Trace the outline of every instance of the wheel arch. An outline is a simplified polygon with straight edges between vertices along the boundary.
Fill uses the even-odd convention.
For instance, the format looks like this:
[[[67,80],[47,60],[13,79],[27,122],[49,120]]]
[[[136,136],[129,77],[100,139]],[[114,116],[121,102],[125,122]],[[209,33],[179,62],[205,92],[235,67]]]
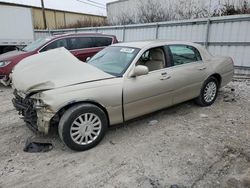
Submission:
[[[105,106],[98,102],[93,100],[85,100],[83,101],[73,101],[68,103],[64,106],[59,109],[54,117],[59,117],[59,121],[60,120],[62,116],[65,112],[65,111],[74,106],[80,104],[91,104],[96,106],[102,110],[104,111],[102,112],[104,112],[106,116],[108,121],[108,125],[110,125],[110,121],[108,112]]]
[[[220,74],[219,73],[215,73],[211,75],[207,78],[209,78],[213,77],[218,81],[219,87],[220,89],[221,86],[222,78]]]

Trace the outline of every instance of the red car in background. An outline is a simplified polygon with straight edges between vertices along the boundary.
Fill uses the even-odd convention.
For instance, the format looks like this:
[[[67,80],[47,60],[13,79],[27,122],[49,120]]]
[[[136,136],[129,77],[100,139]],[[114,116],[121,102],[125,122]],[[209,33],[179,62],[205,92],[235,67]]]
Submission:
[[[5,53],[5,54],[0,55],[0,82],[5,85],[9,85],[10,81],[9,75],[16,64],[20,62],[23,59],[29,56],[49,50],[61,47],[65,47],[67,49],[75,56],[82,61],[86,61],[87,58],[92,56],[107,46],[118,42],[115,36],[111,35],[98,34],[68,34],[57,36],[53,36],[45,38],[41,38],[22,49]]]

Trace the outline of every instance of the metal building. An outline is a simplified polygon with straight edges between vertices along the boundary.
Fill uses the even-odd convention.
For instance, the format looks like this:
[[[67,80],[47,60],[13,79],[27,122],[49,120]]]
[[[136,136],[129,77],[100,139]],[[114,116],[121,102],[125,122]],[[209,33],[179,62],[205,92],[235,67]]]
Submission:
[[[97,15],[88,14],[73,12],[64,11],[51,9],[45,9],[45,13],[47,24],[47,29],[57,29],[77,25],[78,22],[80,22],[95,23],[95,25],[103,25],[106,19],[106,17]],[[39,7],[30,6],[17,4],[0,2],[0,6],[3,5],[7,5],[17,7],[15,6],[30,8],[32,12],[33,21],[33,25],[35,29],[45,29],[44,24],[42,12],[42,9]]]

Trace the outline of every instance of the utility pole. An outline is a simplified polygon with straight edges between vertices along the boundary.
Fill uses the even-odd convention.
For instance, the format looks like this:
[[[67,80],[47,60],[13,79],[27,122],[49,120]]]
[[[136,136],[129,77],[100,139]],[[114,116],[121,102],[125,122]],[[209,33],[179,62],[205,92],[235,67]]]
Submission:
[[[44,5],[44,0],[41,0],[42,12],[43,16],[43,20],[45,29],[47,29],[47,25],[45,12]]]

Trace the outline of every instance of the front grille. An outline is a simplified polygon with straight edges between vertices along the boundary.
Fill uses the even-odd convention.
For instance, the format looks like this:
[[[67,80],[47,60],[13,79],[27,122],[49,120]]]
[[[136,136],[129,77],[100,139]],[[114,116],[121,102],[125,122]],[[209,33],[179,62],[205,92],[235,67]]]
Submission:
[[[34,100],[29,98],[23,98],[17,94],[16,89],[14,92],[14,96],[15,96],[12,100],[12,102],[14,106],[19,113],[19,114],[23,116],[23,118],[22,118],[26,123],[29,127],[36,131],[38,130],[37,123],[37,113],[34,107]]]

